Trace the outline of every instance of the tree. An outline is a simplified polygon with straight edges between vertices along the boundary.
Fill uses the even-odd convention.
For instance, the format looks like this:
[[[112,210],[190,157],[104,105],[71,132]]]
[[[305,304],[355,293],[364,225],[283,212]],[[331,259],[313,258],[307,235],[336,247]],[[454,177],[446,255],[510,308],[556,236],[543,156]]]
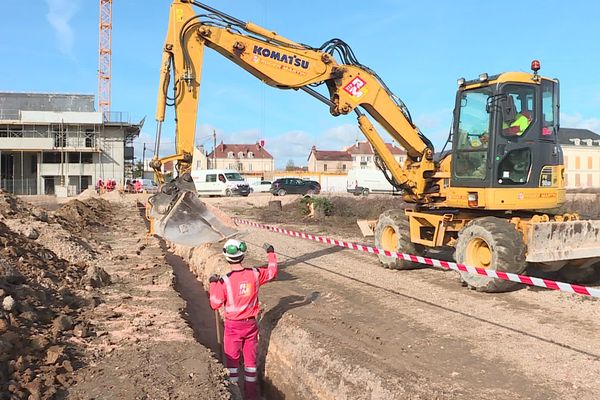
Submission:
[[[286,165],[286,171],[292,171],[297,169],[295,165],[295,162],[291,159],[289,159]]]
[[[133,174],[133,178],[143,178],[144,168],[142,161],[138,161],[135,165],[134,167]]]

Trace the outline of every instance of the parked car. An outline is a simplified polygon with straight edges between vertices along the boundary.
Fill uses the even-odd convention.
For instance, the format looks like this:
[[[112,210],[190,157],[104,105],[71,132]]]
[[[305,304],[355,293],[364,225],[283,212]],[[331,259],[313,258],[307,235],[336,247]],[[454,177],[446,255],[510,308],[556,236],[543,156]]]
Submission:
[[[320,193],[321,187],[319,183],[315,181],[308,180],[304,180],[297,178],[281,178],[274,181],[271,186],[270,191],[273,195],[283,196],[286,194],[316,194]]]
[[[191,174],[194,184],[199,195],[204,195],[231,196],[235,195],[248,196],[250,192],[250,188],[248,183],[244,179],[237,171],[222,169],[209,169],[207,170],[194,170]]]
[[[157,193],[158,191],[158,186],[156,182],[155,182],[151,179],[147,179],[143,178],[145,179],[139,179],[140,182],[141,180],[142,187],[142,191],[144,191],[147,193]]]
[[[269,192],[271,187],[272,182],[270,181],[262,180],[264,181],[256,181],[250,184],[250,191],[258,193]]]

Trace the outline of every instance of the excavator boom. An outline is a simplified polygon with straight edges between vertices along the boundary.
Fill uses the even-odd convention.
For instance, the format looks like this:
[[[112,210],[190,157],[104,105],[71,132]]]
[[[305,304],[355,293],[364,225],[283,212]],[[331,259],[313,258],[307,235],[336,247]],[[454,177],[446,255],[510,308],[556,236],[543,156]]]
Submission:
[[[433,145],[415,126],[406,107],[389,89],[374,71],[358,62],[347,44],[338,39],[330,40],[317,49],[297,43],[250,22],[246,23],[196,1],[174,0],[171,6],[168,30],[164,45],[156,114],[157,126],[155,154],[151,164],[162,187],[159,193],[150,199],[150,214],[156,233],[174,242],[196,245],[231,236],[235,232],[224,228],[233,224],[223,219],[220,224],[207,225],[207,221],[215,221],[209,209],[195,195],[195,189],[190,175],[198,107],[204,47],[208,47],[223,55],[266,84],[281,89],[300,89],[326,104],[334,116],[356,113],[359,127],[372,145],[381,162],[380,166],[392,184],[404,190],[406,201],[428,204],[435,193],[431,189],[427,176],[433,176],[437,170],[433,158]],[[159,158],[161,130],[167,104],[174,106],[176,122],[176,155]],[[387,145],[370,120],[361,110],[365,111],[399,144],[407,150],[408,158],[403,166],[397,163]],[[178,178],[166,184],[161,168],[166,161],[176,162]],[[192,6],[197,6],[210,14],[196,15]],[[328,96],[314,89],[318,86],[326,87]],[[342,54],[341,63],[334,58],[334,54]],[[173,91],[172,98],[168,94],[170,85]],[[192,231],[194,238],[189,238]]]

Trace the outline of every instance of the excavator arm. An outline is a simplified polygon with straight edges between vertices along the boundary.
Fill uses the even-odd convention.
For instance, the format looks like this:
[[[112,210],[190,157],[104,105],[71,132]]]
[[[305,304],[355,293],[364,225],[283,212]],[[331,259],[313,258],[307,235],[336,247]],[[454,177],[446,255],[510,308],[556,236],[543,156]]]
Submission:
[[[170,160],[177,161],[179,195],[184,191],[194,189],[185,180],[189,173],[193,151],[204,47],[213,49],[266,84],[281,89],[301,90],[328,105],[333,116],[356,113],[359,128],[372,145],[388,178],[395,186],[404,190],[406,201],[424,204],[431,202],[436,193],[436,188],[431,179],[437,171],[433,158],[433,146],[414,124],[406,107],[389,89],[374,71],[359,63],[348,45],[339,39],[330,40],[318,48],[297,43],[250,22],[244,22],[198,2],[187,0],[174,0],[171,6],[168,31],[163,51],[162,66],[157,105],[157,143],[152,164],[159,182],[164,182],[160,169],[163,162]],[[175,107],[176,123],[176,154],[162,159],[158,158],[161,125],[169,102]],[[399,144],[407,151],[407,159],[403,165],[399,164],[372,122],[363,111],[370,116]],[[173,97],[167,96],[172,74]],[[328,96],[315,89],[321,86],[327,87]],[[172,212],[174,198],[163,209]],[[208,13],[196,15],[193,5]]]

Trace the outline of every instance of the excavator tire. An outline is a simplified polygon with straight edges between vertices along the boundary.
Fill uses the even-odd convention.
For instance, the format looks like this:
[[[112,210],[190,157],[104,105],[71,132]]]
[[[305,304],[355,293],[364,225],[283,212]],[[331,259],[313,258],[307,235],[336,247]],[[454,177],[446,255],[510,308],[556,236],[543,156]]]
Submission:
[[[523,240],[522,233],[516,229],[514,225],[504,219],[493,217],[484,217],[470,221],[459,233],[455,249],[455,257],[457,262],[468,266],[491,269],[518,274],[523,274],[527,267],[526,258],[526,246]],[[503,292],[515,290],[523,285],[518,283],[489,277],[460,272],[461,279],[469,288],[484,292]]]
[[[410,239],[409,224],[408,218],[405,214],[403,210],[388,210],[380,215],[375,228],[375,247],[390,251],[419,255],[423,252],[424,247],[418,244],[412,243]],[[423,265],[416,263],[393,257],[388,257],[382,254],[378,255],[380,261],[385,268],[403,270],[423,267]]]

